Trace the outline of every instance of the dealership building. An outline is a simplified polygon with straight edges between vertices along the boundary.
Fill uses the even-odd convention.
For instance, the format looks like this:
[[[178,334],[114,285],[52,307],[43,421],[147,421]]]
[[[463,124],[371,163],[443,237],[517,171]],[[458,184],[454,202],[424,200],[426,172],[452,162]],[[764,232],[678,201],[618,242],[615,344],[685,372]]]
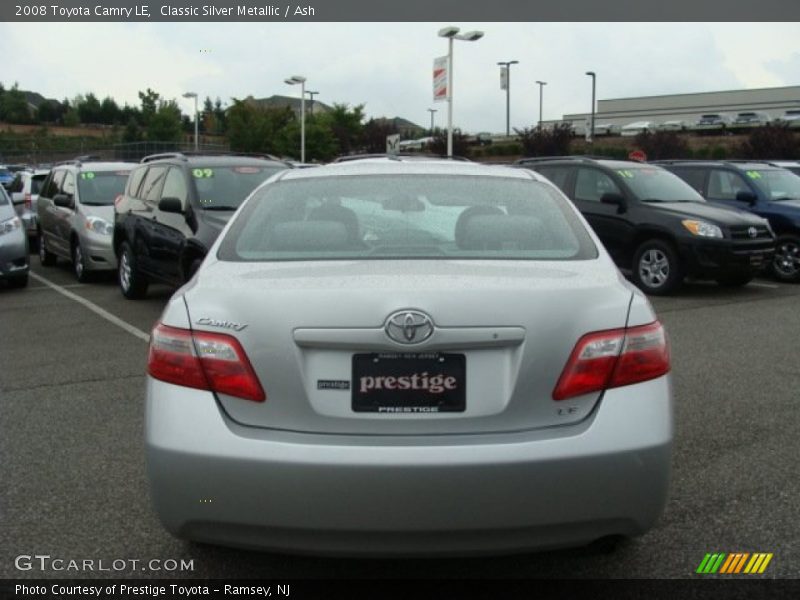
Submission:
[[[650,121],[659,124],[668,121],[683,121],[686,126],[694,125],[703,114],[722,113],[734,118],[741,112],[757,112],[764,113],[772,119],[783,117],[787,111],[800,111],[800,86],[696,93],[599,100],[595,117],[595,124],[609,124],[623,127],[634,122]],[[590,113],[564,114],[562,121],[572,124],[576,131],[582,132],[587,121],[591,117]]]

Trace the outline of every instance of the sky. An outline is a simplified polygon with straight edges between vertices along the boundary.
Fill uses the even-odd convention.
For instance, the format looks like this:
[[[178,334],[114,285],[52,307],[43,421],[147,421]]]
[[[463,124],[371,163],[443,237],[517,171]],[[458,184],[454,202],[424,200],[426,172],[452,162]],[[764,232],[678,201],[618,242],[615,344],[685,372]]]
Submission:
[[[511,69],[511,128],[533,127],[539,118],[539,89],[535,81],[544,81],[543,120],[560,119],[563,114],[591,111],[591,82],[585,71],[597,72],[597,99],[800,85],[800,23],[284,23],[0,23],[0,55],[5,57],[0,79],[7,88],[17,82],[20,88],[61,100],[92,92],[101,99],[109,95],[119,103],[139,104],[138,91],[151,88],[166,98],[177,100],[185,114],[193,113],[193,101],[181,97],[188,90],[230,104],[232,98],[299,95],[299,86],[287,86],[283,80],[295,74],[307,77],[306,89],[320,92],[315,98],[326,103],[364,104],[367,117],[403,117],[427,128],[430,124],[429,108],[436,109],[435,125],[446,125],[447,103],[432,101],[432,59],[447,54],[447,41],[436,36],[439,29],[448,25],[484,31],[485,37],[475,42],[454,42],[454,125],[468,132],[504,132],[506,121],[506,95],[500,88],[498,61],[519,60]]]

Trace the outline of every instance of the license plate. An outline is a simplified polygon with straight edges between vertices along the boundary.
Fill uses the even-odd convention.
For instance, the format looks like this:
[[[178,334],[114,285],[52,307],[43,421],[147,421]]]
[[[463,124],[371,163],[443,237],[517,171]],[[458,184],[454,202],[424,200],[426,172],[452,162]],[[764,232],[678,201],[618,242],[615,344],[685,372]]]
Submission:
[[[763,256],[761,255],[751,255],[750,258],[750,264],[754,266],[758,266],[762,264],[763,262]]]
[[[464,412],[466,402],[466,362],[464,354],[429,353],[425,354],[409,353],[373,353],[369,354],[354,354],[352,364],[352,408],[354,412],[373,412],[391,414],[414,413]]]

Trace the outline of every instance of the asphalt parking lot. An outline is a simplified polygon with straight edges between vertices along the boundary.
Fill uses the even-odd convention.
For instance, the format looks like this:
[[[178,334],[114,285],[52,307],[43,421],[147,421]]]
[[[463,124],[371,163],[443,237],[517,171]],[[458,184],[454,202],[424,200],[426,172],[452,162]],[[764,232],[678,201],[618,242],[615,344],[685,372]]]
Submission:
[[[800,495],[800,417],[797,409],[800,369],[797,350],[800,327],[800,287],[761,279],[741,289],[724,289],[712,284],[690,283],[674,296],[653,301],[672,343],[677,433],[670,500],[655,530],[608,553],[595,549],[577,549],[505,557],[422,560],[359,560],[284,556],[189,544],[175,539],[161,529],[149,504],[143,457],[143,393],[147,335],[173,290],[155,285],[142,302],[124,300],[112,276],[79,286],[65,263],[45,270],[34,257],[30,287],[16,291],[0,285],[0,491],[0,578],[68,577],[338,578],[484,578],[678,578],[697,577],[694,572],[707,552],[767,552],[775,555],[763,577],[800,578],[800,522],[797,518],[797,499]],[[102,560],[106,566],[124,558],[126,567],[109,571],[67,572],[46,568],[17,569],[19,555],[45,555],[66,560]],[[191,561],[192,569],[173,571],[162,568],[169,561]]]

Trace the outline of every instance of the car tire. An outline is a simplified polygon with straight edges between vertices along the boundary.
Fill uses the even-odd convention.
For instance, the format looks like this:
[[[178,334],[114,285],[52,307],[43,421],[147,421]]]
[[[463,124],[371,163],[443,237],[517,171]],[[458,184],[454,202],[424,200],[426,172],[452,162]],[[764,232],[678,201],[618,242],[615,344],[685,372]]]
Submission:
[[[48,251],[46,246],[45,239],[40,231],[39,238],[39,245],[38,252],[41,266],[52,266],[56,264],[57,260],[56,255]]]
[[[676,290],[681,284],[684,278],[683,269],[676,251],[672,244],[664,240],[654,238],[646,241],[639,246],[635,252],[632,265],[632,277],[634,282],[641,290],[650,295],[666,295]]]
[[[90,279],[90,273],[86,268],[85,260],[83,254],[79,241],[74,241],[72,248],[72,259],[73,271],[79,283],[87,283]]]
[[[15,288],[22,288],[27,287],[29,281],[29,277],[27,273],[25,275],[11,278],[8,281],[10,287]]]
[[[729,287],[741,287],[746,285],[756,276],[752,273],[737,273],[735,274],[729,274],[715,278],[717,282],[720,286]]]
[[[792,282],[796,283],[800,281],[800,238],[796,236],[780,236],[776,241],[775,254],[770,267],[771,274],[779,281]]]
[[[137,268],[136,259],[131,247],[128,242],[123,242],[120,253],[118,271],[118,283],[123,296],[129,299],[139,299],[144,297],[149,284],[145,276],[140,273]]]

